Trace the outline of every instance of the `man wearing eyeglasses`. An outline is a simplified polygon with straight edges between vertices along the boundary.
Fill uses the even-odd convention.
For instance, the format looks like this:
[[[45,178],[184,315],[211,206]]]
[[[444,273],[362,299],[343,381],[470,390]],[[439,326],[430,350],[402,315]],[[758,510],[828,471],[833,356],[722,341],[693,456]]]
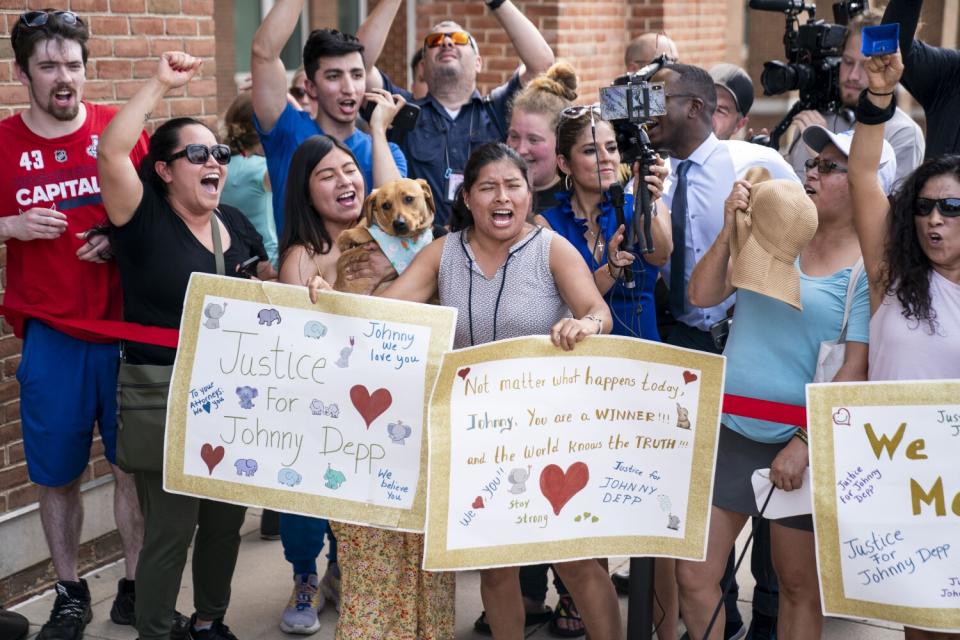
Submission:
[[[280,54],[297,25],[303,8],[303,0],[277,0],[254,35],[251,62],[254,121],[263,145],[273,192],[273,208],[278,234],[282,232],[287,172],[294,153],[301,143],[312,135],[327,134],[343,142],[354,154],[364,175],[367,192],[391,180],[406,177],[406,161],[398,146],[387,142],[386,131],[404,101],[381,90],[365,92],[365,72],[362,54],[364,46],[356,37],[331,29],[318,29],[311,32],[304,47],[304,90],[316,104],[315,117],[290,105],[287,99],[287,77]],[[364,101],[377,103],[369,122],[370,135],[357,128],[357,118]]]
[[[119,624],[134,623],[134,578],[142,537],[142,521],[132,477],[116,467],[116,387],[119,351],[116,342],[61,321],[121,320],[120,278],[111,257],[96,168],[99,137],[117,109],[82,101],[89,30],[76,13],[50,10],[25,12],[16,20],[11,33],[16,77],[29,91],[29,108],[0,122],[0,175],[0,238],[7,248],[7,282],[4,304],[15,312],[7,315],[16,335],[25,341],[17,377],[20,383],[20,410],[26,462],[30,479],[41,487],[39,505],[43,529],[57,576],[56,599],[50,618],[37,637],[43,640],[78,640],[91,616],[89,590],[76,571],[83,513],[80,483],[89,461],[95,421],[115,479],[114,511],[126,562],[110,617]],[[148,149],[145,133],[131,155],[137,165]]]
[[[463,178],[462,172],[472,151],[486,142],[506,140],[506,113],[509,102],[522,85],[549,68],[554,63],[554,54],[538,30],[510,0],[487,0],[486,4],[503,28],[519,55],[522,65],[507,83],[482,96],[476,86],[477,75],[482,69],[482,60],[475,39],[456,22],[444,21],[434,26],[423,42],[424,76],[429,92],[425,98],[414,101],[410,93],[393,83],[389,77],[375,67],[402,0],[382,0],[359,29],[358,36],[363,43],[368,89],[385,89],[391,93],[399,94],[422,108],[416,127],[397,140],[409,163],[411,177],[426,179],[433,191],[438,224],[447,224],[454,198]]]
[[[863,13],[853,18],[848,26],[839,69],[840,93],[843,110],[835,113],[821,112],[812,110],[800,112],[794,119],[792,125],[796,133],[786,153],[787,159],[802,180],[806,172],[805,161],[812,157],[810,149],[800,141],[806,128],[817,125],[834,132],[845,131],[853,127],[855,121],[852,110],[856,107],[861,92],[867,88],[867,77],[863,65],[867,58],[861,51],[861,31],[863,27],[881,24],[881,12],[876,9],[869,9]],[[906,112],[897,107],[893,118],[885,124],[884,137],[894,148],[897,160],[897,185],[923,161],[926,145],[922,130]]]

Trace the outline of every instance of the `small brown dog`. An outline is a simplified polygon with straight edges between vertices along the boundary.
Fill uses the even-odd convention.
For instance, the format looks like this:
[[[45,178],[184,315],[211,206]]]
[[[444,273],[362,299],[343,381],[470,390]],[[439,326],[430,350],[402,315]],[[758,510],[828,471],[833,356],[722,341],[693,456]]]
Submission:
[[[408,266],[416,252],[432,240],[432,228],[435,212],[435,205],[429,184],[423,179],[400,179],[389,182],[373,192],[365,199],[362,222],[358,226],[341,232],[337,242],[341,255],[337,263],[337,290],[354,293],[370,291],[374,283],[368,278],[349,280],[345,278],[345,268],[355,254],[366,250],[362,246],[372,241],[378,243],[399,274]]]

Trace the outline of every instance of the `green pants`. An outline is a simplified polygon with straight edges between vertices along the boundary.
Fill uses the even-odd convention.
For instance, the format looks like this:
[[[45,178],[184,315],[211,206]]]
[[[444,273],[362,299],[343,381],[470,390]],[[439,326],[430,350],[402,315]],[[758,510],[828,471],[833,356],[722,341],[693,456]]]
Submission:
[[[240,544],[240,530],[247,508],[215,501],[172,494],[163,490],[161,473],[137,472],[135,477],[139,500],[144,518],[144,539],[136,573],[136,627],[141,640],[168,640],[189,546],[196,533],[192,562],[195,608],[198,618],[211,620],[224,617],[230,598],[230,587]]]

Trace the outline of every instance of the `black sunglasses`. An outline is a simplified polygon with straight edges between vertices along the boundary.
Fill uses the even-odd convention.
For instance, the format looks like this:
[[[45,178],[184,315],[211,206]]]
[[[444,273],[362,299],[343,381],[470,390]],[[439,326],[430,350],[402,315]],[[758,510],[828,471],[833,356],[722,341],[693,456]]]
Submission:
[[[56,18],[66,25],[71,25],[71,26],[84,23],[77,14],[71,11],[30,11],[20,15],[19,21],[25,26],[31,28],[41,27],[47,24],[52,16]]]
[[[847,173],[847,168],[833,161],[824,160],[819,158],[810,158],[805,161],[804,165],[808,170],[816,167],[820,175],[827,175],[835,171],[841,173]]]
[[[206,163],[210,156],[212,155],[215,161],[222,165],[228,164],[231,154],[229,147],[223,144],[217,144],[210,147],[200,144],[187,144],[184,149],[171,155],[166,162],[170,163],[179,158],[186,157],[190,163],[201,165]]]
[[[916,198],[916,204],[915,215],[923,217],[931,214],[935,206],[939,210],[941,215],[945,217],[956,217],[960,216],[960,198],[949,197],[951,198],[934,199],[924,198]]]

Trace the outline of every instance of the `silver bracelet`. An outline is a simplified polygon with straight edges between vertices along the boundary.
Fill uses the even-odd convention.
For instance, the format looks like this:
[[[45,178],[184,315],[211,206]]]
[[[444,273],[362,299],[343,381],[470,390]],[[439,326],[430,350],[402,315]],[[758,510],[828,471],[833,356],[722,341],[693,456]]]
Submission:
[[[592,314],[590,314],[583,317],[582,319],[594,320],[597,324],[597,332],[596,336],[602,334],[603,322],[601,318]]]

